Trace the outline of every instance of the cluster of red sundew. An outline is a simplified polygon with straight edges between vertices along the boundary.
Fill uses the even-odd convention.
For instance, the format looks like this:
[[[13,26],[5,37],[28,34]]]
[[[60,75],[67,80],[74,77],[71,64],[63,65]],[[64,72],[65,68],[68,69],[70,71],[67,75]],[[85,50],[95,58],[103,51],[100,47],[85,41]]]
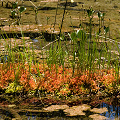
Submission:
[[[51,93],[56,94],[56,93],[59,94],[66,95],[70,93],[70,87],[69,89],[70,80],[73,76],[72,75],[72,69],[66,69],[64,68],[63,70],[62,66],[57,67],[57,70],[55,65],[53,65],[49,71],[48,69],[45,73],[45,75],[41,81],[40,85],[40,89],[45,90]]]
[[[112,86],[113,83],[117,81],[115,77],[115,73],[114,69],[106,70],[107,69],[95,71],[94,73],[91,73],[88,71],[83,72],[79,71],[79,73],[76,69],[73,76],[73,72],[71,68],[67,69],[60,66],[51,65],[51,68],[48,68],[47,64],[44,64],[44,68],[42,64],[31,65],[30,72],[29,69],[29,65],[27,64],[19,64],[15,63],[17,64],[9,64],[9,66],[6,64],[4,64],[4,68],[1,63],[0,68],[0,86],[3,88],[7,87],[9,83],[13,82],[16,78],[16,74],[18,73],[17,78],[18,82],[27,90],[33,90],[37,89],[44,90],[50,93],[55,94],[65,95],[72,94],[83,94],[90,91],[90,90],[95,91],[96,91],[99,89],[98,84],[103,85],[107,88],[109,89],[113,89]],[[120,82],[120,77],[119,75],[118,82]]]
[[[64,69],[64,72],[63,69],[61,66],[57,68],[57,73],[55,68],[54,65],[51,69],[51,71],[46,71],[45,73],[45,77],[41,80],[41,84],[40,89],[43,89],[51,93],[58,93],[62,95],[65,95],[70,93],[73,94],[83,94],[89,92],[91,90],[95,92],[99,90],[100,85],[103,85],[107,88],[106,89],[111,86],[112,90],[112,84],[117,81],[115,77],[115,73],[114,69],[106,70],[99,70],[93,73],[91,73],[88,71],[84,72],[78,75],[76,71],[73,77],[72,74],[72,69]],[[119,78],[120,80],[120,75]],[[99,83],[99,87],[98,85]]]
[[[9,82],[13,82],[15,78],[13,66],[12,68],[12,65],[9,65],[9,67],[6,65],[3,66],[3,64],[0,64],[0,87],[2,88],[6,88],[4,87],[8,86]]]
[[[78,76],[76,72],[75,72],[73,77],[72,75],[72,69],[66,69],[62,70],[64,69],[60,66],[56,69],[58,70],[56,72],[55,66],[53,66],[50,71],[46,71],[45,73],[45,77],[42,79],[40,85],[41,83],[40,89],[44,89],[51,93],[58,93],[62,95],[66,95],[71,93],[74,94],[81,93],[81,95],[83,91],[84,93],[84,91],[81,86],[83,86],[85,83],[86,82],[87,84],[88,80],[88,79],[86,75]],[[94,86],[94,84],[91,85]]]
[[[33,90],[37,88],[37,82],[34,78],[34,75],[38,74],[37,69],[38,69],[39,69],[40,69],[39,71],[41,74],[44,70],[42,66],[43,65],[39,65],[38,68],[36,67],[38,66],[36,65],[32,65],[30,69],[32,71],[29,71],[29,65],[27,64],[23,64],[25,65],[16,63],[14,64],[12,63],[8,65],[7,63],[5,64],[0,64],[0,87],[3,89],[5,89],[9,84],[10,83],[14,82],[16,79],[18,83],[19,81],[19,85],[20,83],[22,87],[23,86],[26,90],[32,89]]]

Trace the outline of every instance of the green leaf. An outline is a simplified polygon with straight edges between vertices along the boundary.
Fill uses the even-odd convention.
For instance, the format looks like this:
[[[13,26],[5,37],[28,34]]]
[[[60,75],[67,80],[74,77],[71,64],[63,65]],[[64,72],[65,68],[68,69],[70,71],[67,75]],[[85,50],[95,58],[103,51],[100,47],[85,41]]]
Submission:
[[[76,33],[74,32],[72,32],[70,36],[72,40],[75,40],[77,37]]]
[[[92,16],[92,15],[94,12],[92,8],[91,8],[87,10],[88,17]]]
[[[18,2],[14,2],[13,1],[12,6],[13,9],[17,8],[17,6]]]
[[[15,15],[16,11],[14,10],[10,12],[12,13],[11,14],[12,16]]]
[[[81,40],[85,39],[86,34],[83,30],[79,30],[78,32],[77,30],[77,37],[81,39]]]
[[[11,17],[14,18],[15,18],[16,12],[14,9],[12,12],[11,10]]]
[[[23,6],[20,7],[18,7],[19,12],[21,13],[27,9]]]
[[[105,27],[104,25],[104,30],[106,34],[109,30],[109,27]]]
[[[97,13],[99,18],[101,17],[101,13],[99,12]]]
[[[103,13],[102,15],[104,18],[105,14],[105,13]]]
[[[101,33],[101,30],[100,30],[95,34],[98,35]]]

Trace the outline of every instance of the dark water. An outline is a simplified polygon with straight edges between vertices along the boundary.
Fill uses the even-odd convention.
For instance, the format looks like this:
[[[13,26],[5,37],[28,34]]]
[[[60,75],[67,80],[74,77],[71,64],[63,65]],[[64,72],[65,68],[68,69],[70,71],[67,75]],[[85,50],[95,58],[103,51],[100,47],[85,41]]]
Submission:
[[[83,116],[81,117],[82,116],[72,117],[65,116],[65,115],[62,111],[58,111],[60,112],[56,114],[54,113],[43,115],[43,118],[40,114],[36,115],[32,113],[26,113],[26,116],[28,120],[84,120],[82,119],[87,120],[93,120],[91,118]],[[100,108],[106,107],[108,110],[107,112],[101,114],[99,114],[108,118],[107,120],[120,120],[120,107],[111,105],[109,105],[103,102],[102,104],[97,107]],[[88,116],[87,113],[86,116]]]
[[[108,120],[116,120],[114,119],[119,120],[120,120],[120,105],[119,107],[106,104],[107,103],[103,103],[98,107],[103,108],[101,107],[106,107],[108,110],[109,111],[101,114],[99,114],[104,116],[108,118],[110,119]]]
[[[4,62],[2,61],[7,62],[8,58],[8,55],[3,55],[5,56],[0,56],[0,62],[2,63]]]

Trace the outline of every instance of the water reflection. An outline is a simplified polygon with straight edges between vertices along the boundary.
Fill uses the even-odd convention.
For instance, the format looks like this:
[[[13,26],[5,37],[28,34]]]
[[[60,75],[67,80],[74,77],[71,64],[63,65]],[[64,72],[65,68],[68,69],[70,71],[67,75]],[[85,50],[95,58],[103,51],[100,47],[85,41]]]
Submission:
[[[42,116],[44,117],[37,115],[31,114],[27,114],[28,120],[34,120],[38,119],[49,120],[47,119],[52,120],[58,120],[56,119],[63,120],[82,120],[80,119],[93,120],[91,118],[87,117],[85,117],[85,116],[81,118],[81,116],[71,117],[66,116],[61,114],[60,112],[58,116],[58,113],[56,117],[55,113],[53,116],[46,115],[48,116]],[[120,107],[117,106],[109,105],[103,102],[102,104],[97,107],[100,108],[106,107],[108,110],[107,112],[100,114],[101,115],[107,117],[105,118],[109,118],[106,120],[120,120]]]
[[[99,107],[100,108],[106,107],[108,110],[108,111],[99,115],[102,115],[106,117],[110,120],[116,120],[114,119],[119,120],[120,118],[120,105],[119,107],[111,105],[109,105],[103,102]]]
[[[87,120],[91,120],[93,119],[88,116],[93,113],[87,112],[86,111],[86,115],[74,116],[66,116],[66,114],[62,111],[64,110],[58,110],[60,111],[46,112],[26,112],[22,111],[24,112],[19,112],[19,114],[23,120],[84,120],[82,119]],[[99,115],[104,116],[109,119],[106,120],[120,120],[120,105],[119,107],[117,106],[109,105],[105,103],[102,103],[102,104],[98,106],[98,108],[102,108],[106,107],[108,110],[108,111],[101,114]],[[7,111],[5,113],[6,116],[10,116],[11,118],[11,114]],[[4,117],[1,113],[0,115],[0,119],[3,119]],[[96,114],[95,112],[94,114]],[[99,118],[97,119],[99,120]]]
[[[32,39],[32,41],[36,43],[37,42],[39,41],[36,39]]]

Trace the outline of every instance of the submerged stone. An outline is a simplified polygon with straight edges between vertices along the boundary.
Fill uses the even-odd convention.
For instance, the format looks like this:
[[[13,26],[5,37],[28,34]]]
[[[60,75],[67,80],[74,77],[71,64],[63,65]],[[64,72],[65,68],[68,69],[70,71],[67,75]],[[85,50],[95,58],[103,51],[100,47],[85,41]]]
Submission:
[[[108,119],[104,116],[102,116],[98,114],[95,114],[88,116],[94,120],[106,120]]]
[[[52,105],[46,108],[42,108],[45,110],[53,112],[51,111],[55,111],[67,109],[70,107],[67,105]]]
[[[70,108],[63,110],[67,115],[68,113],[68,116],[75,116],[84,115],[86,114],[82,111],[86,111],[91,109],[89,105],[83,104],[84,105],[70,107]]]
[[[65,109],[64,111],[67,115],[68,116],[73,116],[84,115],[86,114],[82,111],[78,109],[79,110],[75,109],[76,110],[69,108],[71,109]]]
[[[99,113],[103,113],[108,111],[106,107],[102,108],[94,108],[90,111],[92,112]]]

